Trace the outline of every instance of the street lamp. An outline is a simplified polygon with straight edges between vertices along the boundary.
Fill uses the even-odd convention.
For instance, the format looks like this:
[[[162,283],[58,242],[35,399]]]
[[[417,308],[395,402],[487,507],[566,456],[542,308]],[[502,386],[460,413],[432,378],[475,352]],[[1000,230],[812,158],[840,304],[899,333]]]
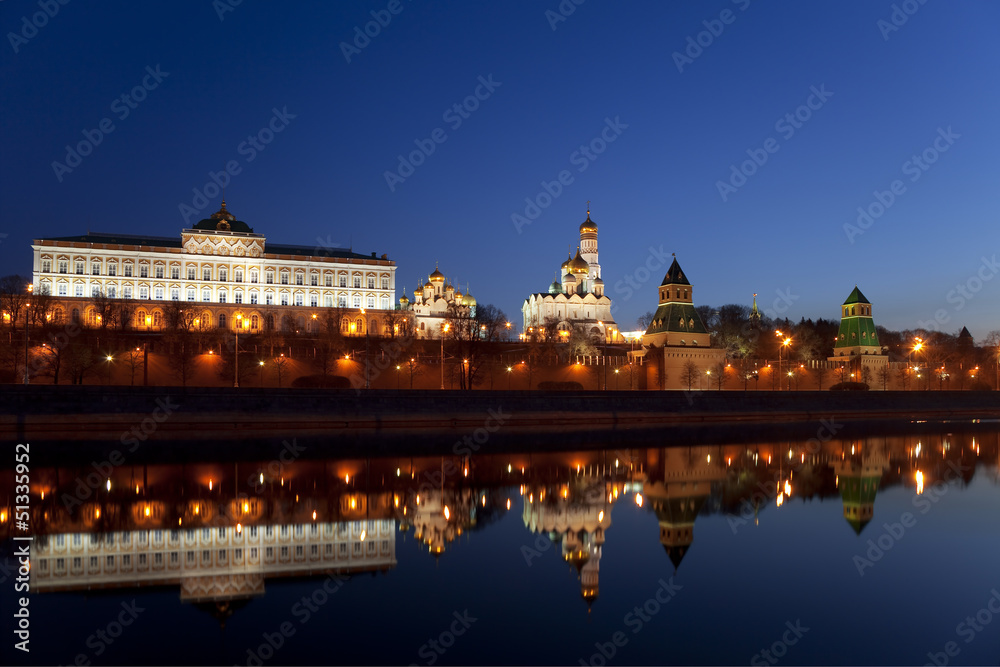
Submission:
[[[30,326],[30,297],[33,292],[33,284],[29,283],[27,286],[27,291],[29,299],[26,303],[25,310],[25,356],[24,379],[24,384],[29,385],[29,346]]]
[[[263,360],[259,360],[260,376],[260,383],[261,389],[263,386],[263,375],[265,363]]]
[[[511,374],[513,369],[510,365],[506,369],[506,370],[508,377],[508,390],[512,389],[511,388]]]
[[[441,363],[440,361],[441,369],[441,390],[444,390],[445,387],[444,382],[444,350],[443,346],[445,335],[449,331],[450,325],[446,323],[442,325],[441,342]]]
[[[106,361],[108,362],[107,372],[108,370],[108,385],[110,385],[111,377],[111,363],[114,359],[112,355],[108,354],[106,357]]]
[[[777,371],[780,376],[782,365],[782,350],[790,345],[792,341],[792,337],[785,337],[781,343],[779,347],[779,362]],[[780,330],[775,332],[779,338],[784,335]],[[790,380],[789,382],[789,390],[790,388]]]
[[[363,317],[363,322],[366,338],[365,370],[365,388],[370,390],[369,356],[369,331],[370,327],[366,316],[366,312],[364,308],[361,308],[360,312]]]
[[[234,388],[239,388],[239,367],[238,362],[239,344],[239,340],[238,336],[241,328],[245,328],[249,329],[249,321],[244,318],[242,314],[236,314],[236,323],[234,328],[235,342],[234,375]]]
[[[616,368],[614,371],[616,383],[616,392],[619,388],[618,381],[620,369]]]

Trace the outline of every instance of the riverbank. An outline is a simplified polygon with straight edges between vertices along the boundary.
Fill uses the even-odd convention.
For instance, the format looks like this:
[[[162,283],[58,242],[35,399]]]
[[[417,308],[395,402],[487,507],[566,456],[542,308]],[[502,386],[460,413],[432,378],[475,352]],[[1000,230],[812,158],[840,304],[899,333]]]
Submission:
[[[425,452],[445,442],[448,450],[465,435],[491,439],[491,446],[544,444],[550,450],[596,443],[737,441],[779,431],[785,437],[815,437],[824,423],[836,423],[843,433],[887,432],[917,422],[1000,420],[1000,393],[986,392],[611,392],[323,390],[300,389],[4,386],[0,394],[0,440],[53,444],[56,450],[75,450],[71,443],[101,443],[132,448],[155,443],[171,444],[177,455],[190,447],[229,450],[293,438],[310,439],[344,451],[412,448]]]

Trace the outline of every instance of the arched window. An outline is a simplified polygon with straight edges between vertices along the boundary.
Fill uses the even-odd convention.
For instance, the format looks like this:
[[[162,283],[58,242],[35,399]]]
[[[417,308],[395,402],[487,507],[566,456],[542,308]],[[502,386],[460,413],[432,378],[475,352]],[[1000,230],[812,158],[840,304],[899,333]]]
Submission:
[[[159,311],[155,311],[153,314],[153,326],[157,328],[162,327],[162,313]]]
[[[251,316],[251,328],[255,330],[258,329],[259,325],[259,319],[258,315],[255,314]]]
[[[71,317],[73,323],[79,323],[80,319],[80,313],[78,308],[74,308],[72,311]]]
[[[218,319],[218,328],[223,329],[225,329],[227,325],[226,319],[226,315],[224,314],[219,314]]]
[[[360,334],[364,333],[364,320],[361,318],[357,318],[355,325],[356,333]]]

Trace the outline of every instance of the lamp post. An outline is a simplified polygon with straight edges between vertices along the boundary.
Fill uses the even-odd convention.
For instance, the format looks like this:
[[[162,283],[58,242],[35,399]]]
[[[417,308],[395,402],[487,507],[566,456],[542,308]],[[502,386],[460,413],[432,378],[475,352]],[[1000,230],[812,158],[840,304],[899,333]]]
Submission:
[[[445,323],[442,328],[441,339],[441,360],[440,364],[441,368],[441,390],[445,390],[444,379],[444,350],[443,346],[445,335],[448,331],[450,327],[450,324]]]
[[[365,364],[365,388],[370,390],[369,356],[369,331],[370,327],[367,318],[365,309],[362,307],[360,311],[363,317],[363,324],[365,331],[366,341]]]
[[[508,377],[508,390],[511,390],[511,374],[513,369],[511,366],[507,366],[506,370]],[[1000,357],[997,358],[1000,359]]]
[[[265,363],[263,360],[259,360],[260,376],[260,386],[262,389],[263,385],[263,375]]]
[[[113,356],[109,354],[106,357],[106,361],[108,362],[107,367],[107,371],[108,371],[107,375],[108,377],[107,384],[110,385],[111,379],[111,364],[113,360]]]
[[[239,388],[239,367],[238,362],[239,344],[239,340],[238,336],[241,328],[245,326],[249,329],[249,321],[244,319],[243,314],[236,314],[236,324],[234,328],[235,342],[234,373],[234,388]]]
[[[33,291],[33,284],[27,284],[27,290],[29,299],[26,303],[25,310],[25,356],[24,379],[23,381],[25,385],[29,385],[29,347],[30,325],[30,297]]]
[[[616,368],[614,371],[616,383],[616,392],[619,388],[619,386],[618,381],[620,369]]]

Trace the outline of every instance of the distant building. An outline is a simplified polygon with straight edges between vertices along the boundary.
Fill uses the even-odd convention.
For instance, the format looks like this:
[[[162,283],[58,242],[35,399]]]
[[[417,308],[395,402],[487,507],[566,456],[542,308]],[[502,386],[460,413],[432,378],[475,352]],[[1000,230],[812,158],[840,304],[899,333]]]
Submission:
[[[850,366],[844,369],[852,375],[845,375],[844,381],[868,382],[874,386],[877,372],[887,367],[888,357],[879,343],[872,315],[872,305],[856,286],[843,304],[841,322],[832,356],[828,360]]]
[[[436,267],[433,273],[429,274],[427,282],[417,288],[412,302],[404,294],[400,299],[400,309],[413,311],[415,333],[418,338],[440,338],[446,320],[449,315],[475,317],[477,302],[467,287],[465,294],[455,288]]]
[[[725,364],[725,350],[710,348],[710,334],[693,304],[693,287],[675,257],[658,289],[659,302],[650,324],[641,339],[642,349],[632,353],[633,357],[641,358],[646,371],[645,376],[646,389],[688,389],[687,374],[697,371],[700,375],[698,380],[690,384],[692,389],[704,388],[701,382],[710,383],[708,372],[715,372],[720,364]]]
[[[589,209],[586,220],[579,226],[580,242],[575,257],[568,256],[555,275],[555,279],[546,292],[532,293],[522,304],[523,331],[552,324],[558,332],[570,332],[575,330],[585,334],[595,342],[616,342],[621,339],[611,313],[612,301],[605,293],[598,253],[598,226],[591,220]]]
[[[179,238],[110,233],[89,233],[79,236],[38,238],[33,242],[33,282],[35,289],[47,289],[54,298],[54,318],[81,321],[92,326],[100,325],[100,315],[90,301],[99,293],[111,298],[131,300],[135,307],[130,329],[159,331],[166,326],[166,307],[170,301],[182,303],[195,328],[232,330],[236,327],[255,333],[268,327],[282,328],[291,320],[303,331],[318,330],[320,309],[337,307],[355,313],[343,312],[341,326],[344,333],[362,334],[368,329],[360,309],[389,310],[395,300],[395,262],[342,249],[274,244],[228,211],[224,200],[219,211],[189,229],[182,230]],[[370,319],[378,327],[379,319]]]

